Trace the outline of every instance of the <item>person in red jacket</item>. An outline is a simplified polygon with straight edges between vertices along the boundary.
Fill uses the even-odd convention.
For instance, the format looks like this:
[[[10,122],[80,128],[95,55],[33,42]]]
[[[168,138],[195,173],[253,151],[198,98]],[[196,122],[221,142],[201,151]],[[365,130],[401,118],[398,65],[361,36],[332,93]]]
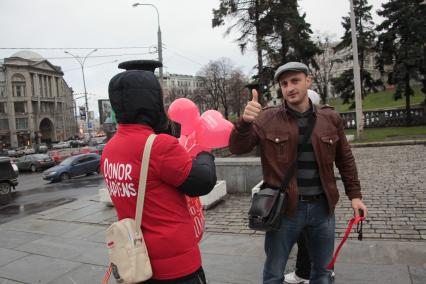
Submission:
[[[200,249],[195,234],[193,220],[187,207],[185,196],[200,196],[209,193],[216,184],[214,157],[209,152],[200,152],[194,159],[178,142],[177,138],[171,136],[168,130],[168,119],[164,110],[161,87],[153,72],[154,68],[146,68],[146,62],[132,61],[120,66],[128,70],[114,76],[109,83],[109,98],[118,123],[118,130],[104,148],[101,160],[102,172],[119,220],[126,218],[135,218],[135,212],[142,155],[147,138],[152,132],[157,134],[153,144],[149,166],[146,191],[141,228],[144,236],[153,271],[153,278],[143,283],[205,284],[206,280],[202,266]]]

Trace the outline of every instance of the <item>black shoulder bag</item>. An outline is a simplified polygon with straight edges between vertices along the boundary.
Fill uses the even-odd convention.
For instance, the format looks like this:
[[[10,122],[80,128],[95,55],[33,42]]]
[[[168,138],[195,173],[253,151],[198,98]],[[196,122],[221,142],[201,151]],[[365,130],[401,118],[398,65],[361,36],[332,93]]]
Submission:
[[[279,189],[265,188],[262,189],[253,195],[251,206],[248,213],[249,217],[249,228],[254,230],[267,232],[268,231],[277,230],[280,228],[281,220],[286,208],[286,204],[288,199],[287,194],[287,188],[290,181],[296,170],[298,157],[302,147],[299,147],[296,159],[293,162],[289,168]],[[315,122],[314,116],[312,113],[308,120],[308,126],[302,141],[301,146],[305,145],[308,141],[311,135]]]

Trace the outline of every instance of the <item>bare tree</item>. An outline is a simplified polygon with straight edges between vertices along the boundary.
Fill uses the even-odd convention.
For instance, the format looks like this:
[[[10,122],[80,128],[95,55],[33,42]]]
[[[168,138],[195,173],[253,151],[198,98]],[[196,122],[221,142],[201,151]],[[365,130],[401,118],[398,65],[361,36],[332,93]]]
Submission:
[[[210,99],[210,105],[213,109],[218,110],[225,100],[225,106],[227,101],[226,94],[226,82],[228,75],[230,71],[230,63],[229,59],[221,58],[210,62],[200,70],[199,75],[201,78],[202,84],[206,91]],[[225,109],[225,117],[227,117],[227,106]]]
[[[225,119],[228,119],[231,110],[239,109],[240,107],[235,108],[235,96],[240,96],[240,90],[242,90],[245,83],[245,78],[240,69],[236,69],[228,58],[222,58],[210,62],[198,72],[202,82],[202,86],[205,90],[208,97],[208,105],[215,110],[223,110]]]
[[[169,105],[174,101],[177,99],[182,98],[187,98],[193,100],[196,95],[196,89],[193,89],[188,86],[182,86],[178,87],[174,86],[170,88],[169,88],[164,91],[164,95],[165,105]]]
[[[331,80],[332,76],[335,71],[335,64],[342,61],[336,58],[335,54],[331,40],[331,36],[323,34],[319,34],[317,38],[316,42],[317,48],[321,49],[321,53],[314,56],[314,59],[317,64],[316,68],[315,66],[310,66],[310,70],[315,84],[319,93],[323,104],[326,104],[327,100],[329,96],[329,88],[331,84]]]
[[[204,87],[198,87],[194,89],[192,97],[193,102],[199,107],[200,113],[203,113],[205,110],[210,109],[211,109],[209,97],[207,91]]]
[[[248,81],[248,79],[243,73],[241,69],[236,69],[232,71],[232,72],[230,77],[228,81],[228,86],[230,97],[230,105],[232,112],[236,114],[238,118],[239,117],[245,105],[248,100],[248,95],[246,86]]]

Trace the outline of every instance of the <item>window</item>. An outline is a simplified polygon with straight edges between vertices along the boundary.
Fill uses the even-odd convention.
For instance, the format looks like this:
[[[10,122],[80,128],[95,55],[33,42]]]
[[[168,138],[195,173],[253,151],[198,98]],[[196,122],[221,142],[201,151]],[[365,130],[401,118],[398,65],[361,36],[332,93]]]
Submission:
[[[21,86],[15,86],[15,96],[17,97],[21,97]]]
[[[14,105],[15,113],[26,113],[26,103],[24,102],[15,102]]]
[[[22,75],[17,73],[12,76],[12,95],[15,97],[23,97],[26,95],[25,92],[25,88],[26,84],[25,81],[25,77]]]
[[[28,119],[26,118],[16,118],[16,129],[27,129],[28,127]]]
[[[0,114],[4,114],[7,113],[6,108],[6,103],[2,102],[0,102]]]
[[[4,130],[5,129],[9,130],[9,126],[8,119],[0,119],[0,129]]]
[[[25,84],[19,83],[13,83],[12,88],[14,98],[15,97],[24,97],[26,95],[25,90]]]
[[[89,157],[83,157],[78,160],[79,165],[80,164],[85,163],[90,161],[95,160],[95,158],[91,156],[87,156]]]
[[[26,102],[15,102],[14,105],[15,113],[26,113]]]

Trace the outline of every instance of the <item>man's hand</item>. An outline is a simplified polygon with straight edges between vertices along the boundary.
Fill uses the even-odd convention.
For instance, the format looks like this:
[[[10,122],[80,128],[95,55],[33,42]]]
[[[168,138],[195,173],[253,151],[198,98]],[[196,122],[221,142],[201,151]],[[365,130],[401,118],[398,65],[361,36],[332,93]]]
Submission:
[[[359,211],[360,209],[363,210],[363,215],[366,219],[368,211],[368,209],[367,208],[361,200],[360,198],[355,198],[351,200],[352,204],[352,209],[353,207],[355,217],[359,215]]]
[[[243,120],[246,122],[253,122],[258,116],[262,109],[262,108],[258,101],[258,94],[256,90],[254,88],[252,91],[252,97],[253,97],[251,101],[249,101],[245,108],[243,115]]]

